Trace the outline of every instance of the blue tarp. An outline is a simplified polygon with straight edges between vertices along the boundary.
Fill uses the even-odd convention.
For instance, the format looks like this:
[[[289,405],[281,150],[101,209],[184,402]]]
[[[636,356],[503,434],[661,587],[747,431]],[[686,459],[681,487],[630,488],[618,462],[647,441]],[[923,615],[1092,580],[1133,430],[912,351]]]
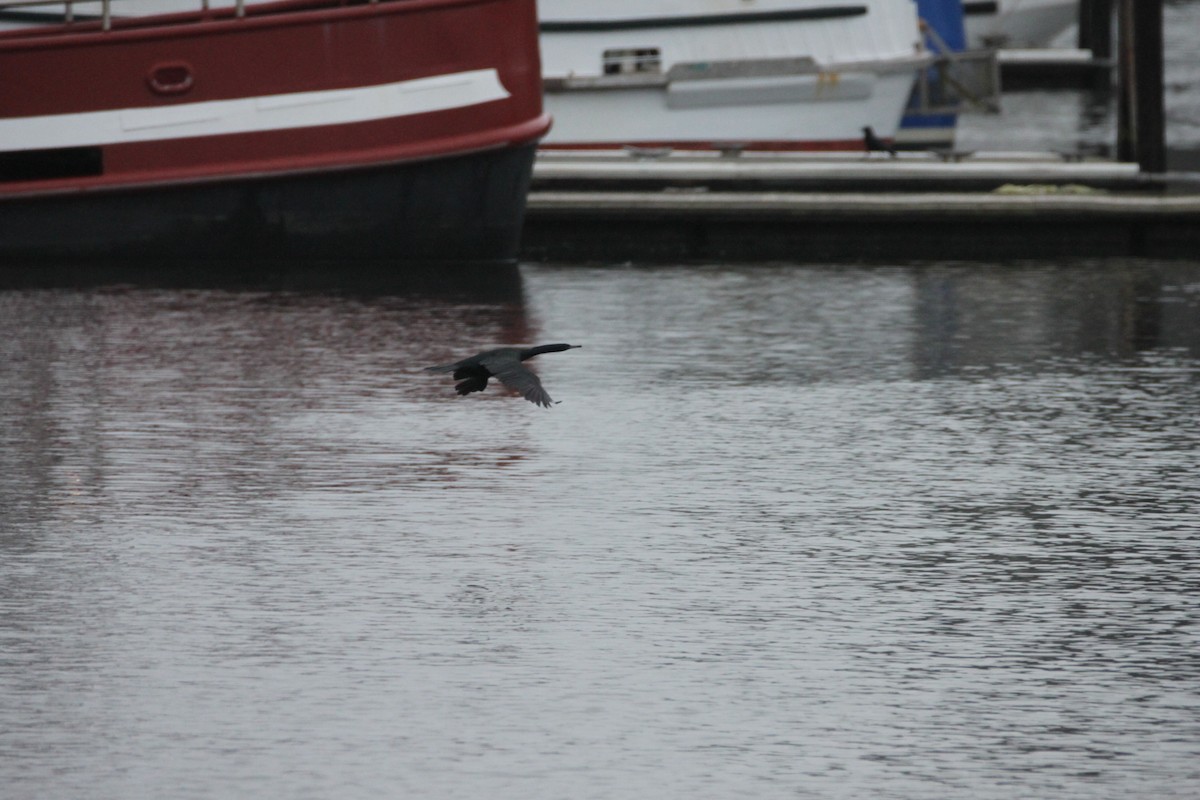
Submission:
[[[966,38],[962,0],[916,0],[919,15],[936,32],[938,37],[953,51],[963,51],[966,46]],[[937,115],[910,114],[906,112],[901,124],[902,128],[910,129],[929,128],[955,128],[957,116],[953,114]],[[939,43],[927,36],[925,44],[930,51],[936,54],[942,52]],[[914,91],[914,95],[910,100],[908,108],[910,112],[919,106],[919,100]],[[936,72],[930,69],[930,81],[936,81]]]
[[[966,39],[964,23],[964,14],[961,0],[916,0],[920,17],[930,24],[945,43],[954,51],[963,51],[966,46]],[[936,52],[937,48],[933,43],[927,41],[927,46]]]

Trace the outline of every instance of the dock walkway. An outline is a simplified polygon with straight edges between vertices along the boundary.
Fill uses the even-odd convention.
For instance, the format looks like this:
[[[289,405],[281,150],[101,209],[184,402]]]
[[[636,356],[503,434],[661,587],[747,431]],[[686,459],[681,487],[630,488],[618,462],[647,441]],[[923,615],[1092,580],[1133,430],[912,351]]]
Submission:
[[[884,154],[759,154],[631,153],[542,153],[535,168],[524,234],[524,256],[535,260],[636,261],[754,260],[847,261],[1026,259],[1123,256],[1200,257],[1200,184],[1139,174],[1135,165],[1056,154],[904,153],[893,159]]]

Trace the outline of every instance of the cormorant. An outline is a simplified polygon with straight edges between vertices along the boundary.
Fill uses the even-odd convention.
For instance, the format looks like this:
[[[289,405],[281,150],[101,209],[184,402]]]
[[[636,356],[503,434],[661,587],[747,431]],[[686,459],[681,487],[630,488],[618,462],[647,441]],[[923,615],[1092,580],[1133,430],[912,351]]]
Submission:
[[[867,126],[862,128],[865,147],[868,152],[888,152],[893,159],[897,156],[897,152],[894,147],[886,143],[875,134],[871,126]]]
[[[426,371],[444,373],[453,373],[453,379],[461,381],[454,387],[460,396],[486,389],[490,377],[495,377],[505,385],[519,392],[529,401],[549,409],[553,401],[542,386],[538,377],[521,363],[542,353],[563,351],[582,346],[561,343],[536,346],[530,348],[506,347],[489,350],[451,364],[428,367]]]

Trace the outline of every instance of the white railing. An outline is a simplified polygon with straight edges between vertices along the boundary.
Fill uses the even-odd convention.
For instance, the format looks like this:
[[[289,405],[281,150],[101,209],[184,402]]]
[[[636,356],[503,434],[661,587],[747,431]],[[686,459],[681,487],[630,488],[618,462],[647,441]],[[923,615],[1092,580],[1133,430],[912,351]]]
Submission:
[[[114,16],[113,11],[114,4],[121,5],[121,0],[0,0],[0,21],[5,11],[22,10],[50,7],[63,9],[61,21],[70,25],[76,22],[76,6],[93,7],[99,5],[101,28],[106,31],[111,29]],[[210,0],[196,0],[192,2],[185,0],[174,0],[163,4],[163,9],[154,13],[173,13],[192,10],[210,11]],[[244,17],[246,12],[246,0],[235,0],[230,4],[222,4],[223,7],[233,7],[236,17]],[[88,21],[94,20],[95,16],[87,16]],[[143,12],[137,16],[147,15]]]

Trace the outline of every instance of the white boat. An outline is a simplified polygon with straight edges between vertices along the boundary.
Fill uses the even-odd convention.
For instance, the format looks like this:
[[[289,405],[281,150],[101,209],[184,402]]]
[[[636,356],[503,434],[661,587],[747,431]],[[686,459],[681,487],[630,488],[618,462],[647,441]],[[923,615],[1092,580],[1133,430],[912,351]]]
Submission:
[[[630,147],[688,149],[805,150],[862,150],[864,126],[885,140],[894,138],[917,72],[932,61],[923,46],[915,2],[909,0],[539,0],[545,103],[555,123],[541,147],[585,149]]]
[[[1038,48],[1046,47],[1078,20],[1080,0],[964,0],[963,5],[969,47]]]

